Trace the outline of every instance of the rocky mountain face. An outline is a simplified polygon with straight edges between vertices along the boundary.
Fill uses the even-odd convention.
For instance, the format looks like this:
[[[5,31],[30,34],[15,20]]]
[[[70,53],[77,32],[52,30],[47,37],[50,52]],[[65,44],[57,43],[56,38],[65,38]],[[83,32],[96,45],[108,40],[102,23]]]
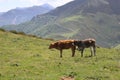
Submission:
[[[57,8],[47,13],[42,15],[38,15],[32,18],[32,20],[28,22],[14,26],[15,25],[4,26],[2,27],[8,30],[13,30],[22,31],[28,34],[33,34],[44,38],[63,39],[80,39],[91,38],[95,38],[98,45],[105,47],[110,47],[120,43],[120,4],[119,6],[120,0],[75,0],[63,6]]]
[[[25,8],[18,8],[10,10],[7,12],[1,14],[0,17],[0,26],[3,25],[14,24],[18,24],[32,19],[32,17],[37,15],[40,14],[38,15],[46,13],[53,9],[54,9],[51,5],[45,4],[44,5],[38,6],[29,7]]]

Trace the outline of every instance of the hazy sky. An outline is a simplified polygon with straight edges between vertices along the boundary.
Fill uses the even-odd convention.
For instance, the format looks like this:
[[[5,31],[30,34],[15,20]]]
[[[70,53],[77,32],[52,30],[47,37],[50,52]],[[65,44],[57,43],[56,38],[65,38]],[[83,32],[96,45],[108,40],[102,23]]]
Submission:
[[[5,12],[11,9],[13,9],[17,7],[28,7],[36,5],[41,5],[47,3],[53,6],[54,7],[60,6],[67,3],[71,1],[74,1],[72,0],[0,0],[0,12]]]

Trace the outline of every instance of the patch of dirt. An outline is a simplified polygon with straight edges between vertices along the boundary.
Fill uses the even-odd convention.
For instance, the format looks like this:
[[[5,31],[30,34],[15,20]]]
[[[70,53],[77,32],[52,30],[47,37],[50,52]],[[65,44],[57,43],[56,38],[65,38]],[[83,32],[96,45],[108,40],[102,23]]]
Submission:
[[[73,77],[61,77],[61,79],[59,80],[75,80],[75,78]]]

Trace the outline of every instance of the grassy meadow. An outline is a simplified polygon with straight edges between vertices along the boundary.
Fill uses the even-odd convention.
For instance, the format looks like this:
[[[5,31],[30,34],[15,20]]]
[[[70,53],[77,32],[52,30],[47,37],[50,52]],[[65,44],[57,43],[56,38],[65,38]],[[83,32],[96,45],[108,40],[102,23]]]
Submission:
[[[48,48],[49,44],[53,41],[38,38],[34,37],[31,37],[23,35],[19,35],[8,32],[0,31],[0,80],[60,80],[61,77],[66,76],[74,76],[75,78],[75,80],[120,80],[120,50],[116,49],[109,49],[101,48],[97,48],[97,56],[93,57],[89,57],[90,53],[90,50],[88,49],[85,50],[83,59],[82,57],[81,59],[80,52],[78,51],[76,51],[76,53],[75,57],[71,57],[71,50],[64,50],[63,53],[63,58],[60,58],[59,55],[59,51],[54,49],[50,50]]]

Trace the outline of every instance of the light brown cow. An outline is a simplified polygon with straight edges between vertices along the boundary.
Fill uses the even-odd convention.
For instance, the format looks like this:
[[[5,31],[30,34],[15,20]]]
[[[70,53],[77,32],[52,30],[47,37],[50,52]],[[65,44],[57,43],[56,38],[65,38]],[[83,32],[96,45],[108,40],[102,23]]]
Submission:
[[[75,50],[76,48],[74,44],[73,46],[74,40],[59,40],[61,41],[54,42],[50,44],[49,49],[56,48],[54,49],[60,50],[60,57],[62,57],[62,53],[63,49],[70,49],[71,47],[72,52],[72,56],[73,58],[75,54]]]

